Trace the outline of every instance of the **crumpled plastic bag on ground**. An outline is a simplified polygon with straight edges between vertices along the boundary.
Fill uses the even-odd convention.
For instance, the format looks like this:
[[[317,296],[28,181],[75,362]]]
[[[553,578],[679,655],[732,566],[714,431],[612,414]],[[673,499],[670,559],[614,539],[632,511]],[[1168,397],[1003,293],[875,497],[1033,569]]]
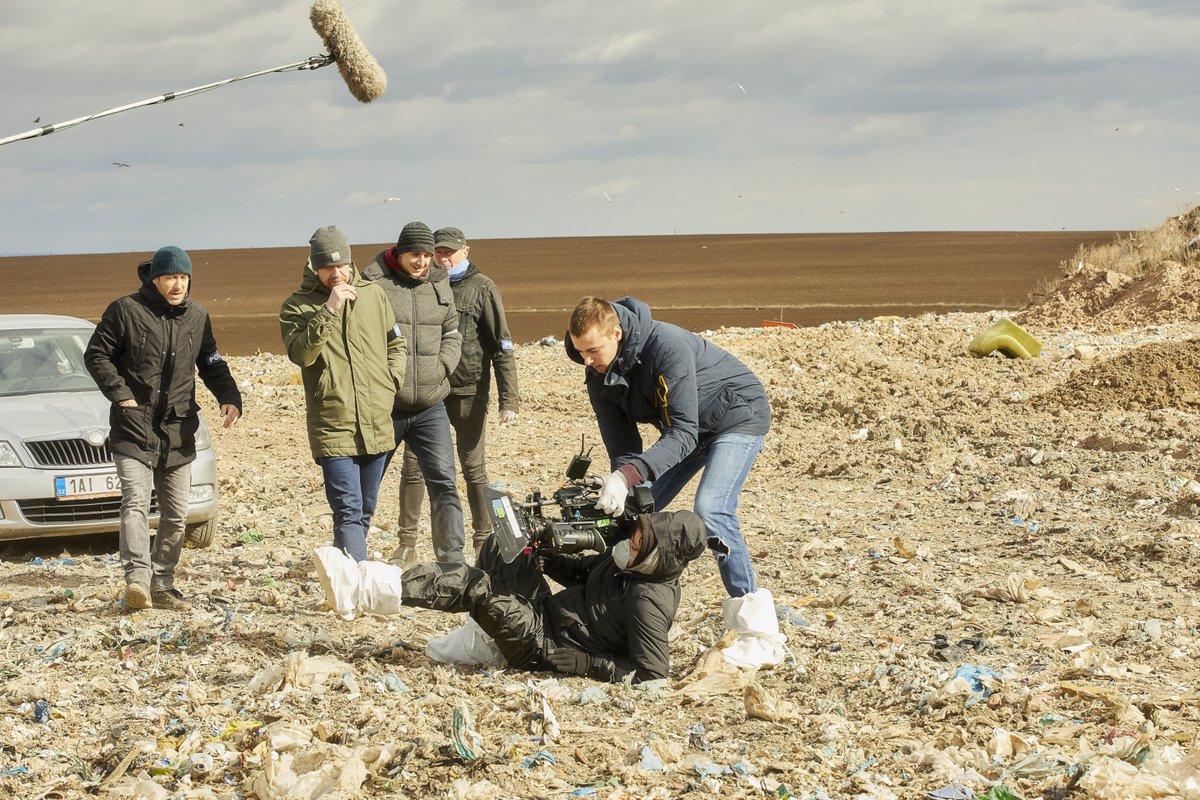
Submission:
[[[740,634],[731,630],[725,633],[714,645],[699,658],[692,671],[678,681],[675,685],[676,692],[680,695],[697,701],[709,696],[733,693],[740,690],[751,682],[757,669],[740,666],[724,657],[723,651],[734,644]]]
[[[402,598],[402,571],[397,565],[373,561],[356,562],[342,551],[332,546],[324,546],[313,551],[317,575],[322,586],[327,604],[337,613],[347,619],[353,619],[356,613],[391,615],[399,612]]]
[[[786,637],[780,630],[773,597],[769,589],[762,588],[738,598],[730,598],[724,601],[723,613],[727,630],[737,633],[737,639],[729,646],[722,649],[722,656],[732,664],[753,669],[779,664],[784,660]]]
[[[1172,746],[1166,746],[1161,751],[1151,754],[1139,767],[1115,758],[1101,756],[1092,758],[1087,767],[1087,773],[1078,783],[1090,796],[1106,800],[1119,800],[1166,797],[1200,800],[1200,752],[1184,753]]]
[[[310,656],[304,651],[295,651],[286,655],[283,663],[268,666],[259,671],[251,680],[248,689],[253,694],[264,694],[279,691],[288,687],[320,690],[330,675],[340,675],[353,669],[349,664],[328,656]]]
[[[358,797],[360,790],[368,775],[367,768],[358,752],[345,747],[322,743],[312,749],[280,754],[273,752],[264,761],[264,769],[250,780],[250,787],[261,800],[338,800]]]
[[[432,659],[441,663],[454,664],[469,666],[498,667],[506,665],[506,661],[491,637],[482,629],[474,619],[468,616],[461,627],[442,636],[429,639],[426,645],[426,654]]]
[[[755,682],[751,682],[743,689],[743,697],[747,716],[775,722],[783,722],[797,720],[800,716],[800,711],[795,704],[790,701],[777,699],[773,694]]]

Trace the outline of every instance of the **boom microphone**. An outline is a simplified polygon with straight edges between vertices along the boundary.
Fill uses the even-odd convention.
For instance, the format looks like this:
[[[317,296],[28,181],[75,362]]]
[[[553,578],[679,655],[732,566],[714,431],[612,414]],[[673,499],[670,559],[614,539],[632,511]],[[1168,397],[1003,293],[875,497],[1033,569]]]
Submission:
[[[337,0],[316,0],[311,8],[310,19],[313,29],[322,39],[331,57],[335,59],[339,70],[352,95],[361,102],[368,103],[382,96],[387,86],[387,76],[376,60],[372,57],[355,32]]]
[[[132,109],[178,99],[214,89],[239,81],[267,74],[297,70],[314,70],[336,62],[343,78],[353,96],[365,104],[383,95],[387,85],[386,74],[356,35],[337,0],[315,0],[310,12],[310,21],[330,52],[326,55],[311,56],[302,61],[263,70],[188,89],[172,92],[63,122],[43,126],[0,139],[0,145],[43,136],[90,121]]]

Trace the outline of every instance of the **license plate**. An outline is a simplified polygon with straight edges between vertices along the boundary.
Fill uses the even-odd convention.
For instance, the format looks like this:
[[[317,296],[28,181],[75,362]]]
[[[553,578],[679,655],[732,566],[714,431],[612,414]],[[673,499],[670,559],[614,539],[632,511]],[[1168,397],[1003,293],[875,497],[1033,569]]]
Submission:
[[[83,498],[98,497],[120,496],[121,492],[120,478],[114,473],[108,473],[54,478],[56,500],[63,501]]]

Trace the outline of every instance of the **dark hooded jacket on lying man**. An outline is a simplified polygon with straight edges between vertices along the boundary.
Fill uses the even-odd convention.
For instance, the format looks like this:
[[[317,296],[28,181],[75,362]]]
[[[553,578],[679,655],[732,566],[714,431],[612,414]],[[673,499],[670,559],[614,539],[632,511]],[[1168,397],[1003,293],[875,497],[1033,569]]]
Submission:
[[[468,612],[491,637],[511,667],[532,670],[550,670],[584,676],[598,681],[621,682],[629,675],[634,683],[668,677],[669,668],[669,634],[680,600],[679,578],[687,564],[704,552],[707,536],[704,524],[692,510],[643,514],[635,522],[642,527],[642,547],[624,569],[614,559],[614,548],[600,554],[545,555],[544,574],[565,587],[551,594],[544,580],[538,580],[533,556],[523,553],[511,564],[502,563],[493,537],[485,545],[474,567],[456,563],[426,562],[410,568],[402,575],[404,605],[454,612]]]

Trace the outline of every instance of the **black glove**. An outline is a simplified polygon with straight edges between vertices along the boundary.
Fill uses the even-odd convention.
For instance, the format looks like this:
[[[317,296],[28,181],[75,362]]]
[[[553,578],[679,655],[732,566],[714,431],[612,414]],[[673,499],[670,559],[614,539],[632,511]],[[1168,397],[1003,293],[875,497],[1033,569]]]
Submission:
[[[557,672],[586,676],[591,665],[591,658],[588,654],[573,648],[549,648],[546,653],[546,658]]]

